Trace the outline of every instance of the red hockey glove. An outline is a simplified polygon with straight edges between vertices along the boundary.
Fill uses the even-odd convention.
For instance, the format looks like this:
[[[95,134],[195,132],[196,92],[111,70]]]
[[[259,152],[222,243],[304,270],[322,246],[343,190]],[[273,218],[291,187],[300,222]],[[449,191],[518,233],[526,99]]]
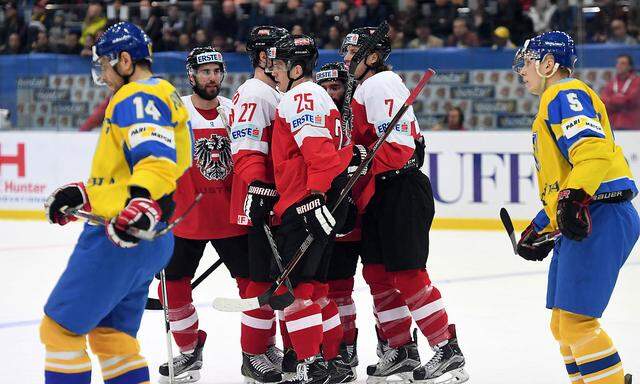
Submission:
[[[64,185],[55,190],[46,200],[44,205],[46,217],[51,224],[55,223],[60,225],[64,225],[71,221],[77,220],[75,216],[63,214],[63,211],[69,208],[81,209],[87,211],[91,211],[91,206],[89,202],[85,186],[82,182],[77,182]]]
[[[127,229],[135,228],[151,232],[154,230],[162,215],[161,209],[157,202],[148,198],[138,197],[129,200],[126,206],[117,216],[110,220],[106,228],[108,238],[116,245],[123,248],[131,248],[137,245],[140,239],[127,233]]]

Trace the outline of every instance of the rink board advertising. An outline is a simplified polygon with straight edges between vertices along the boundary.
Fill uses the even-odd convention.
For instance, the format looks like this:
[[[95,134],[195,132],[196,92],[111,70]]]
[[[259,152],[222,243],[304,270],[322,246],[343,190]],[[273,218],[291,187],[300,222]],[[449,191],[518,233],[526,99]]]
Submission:
[[[430,177],[436,204],[435,228],[460,229],[501,229],[497,212],[503,206],[509,209],[513,218],[523,225],[541,208],[538,200],[530,133],[525,131],[488,131],[484,132],[424,132],[427,143],[427,153],[423,170]],[[93,153],[98,137],[98,133],[58,132],[0,132],[0,218],[11,219],[44,219],[42,208],[46,197],[56,188],[65,183],[87,179],[89,172]],[[616,132],[616,141],[622,148],[635,176],[640,175],[640,132]]]

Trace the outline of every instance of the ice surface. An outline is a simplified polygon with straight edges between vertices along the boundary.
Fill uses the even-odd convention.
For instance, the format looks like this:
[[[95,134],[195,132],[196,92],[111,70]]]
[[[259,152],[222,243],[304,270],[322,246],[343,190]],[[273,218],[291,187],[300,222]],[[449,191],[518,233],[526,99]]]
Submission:
[[[460,231],[434,231],[431,235],[431,250],[428,265],[430,275],[442,292],[450,319],[457,324],[460,345],[467,358],[467,369],[471,377],[469,383],[490,384],[508,383],[533,384],[568,382],[562,360],[548,328],[550,312],[544,308],[547,261],[540,263],[527,262],[513,255],[508,238],[504,232]],[[0,259],[3,273],[0,279],[0,362],[0,383],[42,383],[44,351],[38,339],[38,325],[44,302],[63,269],[81,228],[79,223],[61,227],[41,222],[22,222],[0,221]],[[194,291],[201,326],[209,335],[204,352],[205,363],[201,383],[240,383],[241,356],[239,343],[240,315],[217,312],[208,305],[215,296],[235,296],[235,284],[225,269],[221,267]],[[616,343],[627,371],[640,373],[640,308],[638,304],[640,288],[640,252],[638,246],[623,269],[615,293],[602,321],[604,327]],[[357,322],[360,333],[358,348],[361,364],[358,368],[359,382],[365,382],[365,365],[376,361],[371,297],[358,271],[354,296],[358,312]],[[139,335],[144,356],[148,359],[153,382],[157,382],[157,366],[166,361],[165,337],[161,311],[146,311]],[[208,247],[199,273],[215,261],[215,253]],[[431,356],[425,339],[421,335],[419,343],[423,362]],[[101,383],[99,367],[94,359],[94,382]],[[150,287],[154,297],[156,286]]]

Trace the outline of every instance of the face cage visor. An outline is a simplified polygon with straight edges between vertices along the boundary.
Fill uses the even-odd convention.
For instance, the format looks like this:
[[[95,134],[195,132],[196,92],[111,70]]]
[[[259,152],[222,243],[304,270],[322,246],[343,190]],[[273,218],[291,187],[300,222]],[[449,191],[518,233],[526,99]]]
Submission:
[[[102,65],[100,59],[97,54],[96,46],[92,46],[92,59],[91,72],[93,81],[96,85],[101,86],[105,86],[106,84],[103,78],[103,74]],[[117,58],[109,60],[109,64],[112,68],[118,63],[119,59]]]

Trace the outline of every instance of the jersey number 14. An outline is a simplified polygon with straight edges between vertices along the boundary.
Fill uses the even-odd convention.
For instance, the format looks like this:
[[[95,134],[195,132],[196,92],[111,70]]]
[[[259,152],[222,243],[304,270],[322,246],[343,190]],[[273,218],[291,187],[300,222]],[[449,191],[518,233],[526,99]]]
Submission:
[[[143,119],[145,116],[145,114],[151,116],[153,120],[159,120],[161,116],[160,112],[155,105],[154,100],[148,100],[146,106],[143,107],[143,102],[142,98],[138,96],[133,99],[134,104],[136,109],[136,119]]]

